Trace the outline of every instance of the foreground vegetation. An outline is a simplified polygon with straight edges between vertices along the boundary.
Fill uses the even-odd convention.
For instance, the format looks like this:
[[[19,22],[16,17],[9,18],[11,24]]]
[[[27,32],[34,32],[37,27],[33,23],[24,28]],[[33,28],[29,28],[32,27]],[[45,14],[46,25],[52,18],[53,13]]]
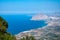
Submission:
[[[37,40],[32,36],[26,36],[20,39],[21,40]]]
[[[1,16],[0,18],[0,40],[16,40],[16,38],[9,33],[7,32],[8,24]]]

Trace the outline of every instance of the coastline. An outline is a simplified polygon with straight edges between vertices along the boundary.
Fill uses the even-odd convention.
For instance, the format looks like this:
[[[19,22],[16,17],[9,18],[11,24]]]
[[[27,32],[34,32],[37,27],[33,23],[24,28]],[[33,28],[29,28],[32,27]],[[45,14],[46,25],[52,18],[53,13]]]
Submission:
[[[19,40],[20,38],[25,37],[27,34],[29,36],[33,35],[37,39],[45,37],[45,35],[47,35],[48,34],[47,38],[50,34],[52,35],[52,34],[59,35],[60,33],[59,31],[57,31],[59,27],[60,28],[60,21],[59,20],[60,20],[60,18],[58,19],[58,17],[56,17],[57,19],[52,18],[52,20],[46,22],[49,24],[41,28],[38,28],[38,29],[33,29],[33,30],[25,31],[17,34],[17,35],[15,35],[16,36],[17,40]],[[51,33],[53,33],[51,34]],[[55,30],[56,29],[56,30]]]

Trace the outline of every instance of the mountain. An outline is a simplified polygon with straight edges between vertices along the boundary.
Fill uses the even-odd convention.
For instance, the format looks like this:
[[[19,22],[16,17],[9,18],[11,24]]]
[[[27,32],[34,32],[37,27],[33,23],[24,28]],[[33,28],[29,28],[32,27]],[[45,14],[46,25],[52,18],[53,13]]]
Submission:
[[[19,39],[26,36],[26,35],[31,36],[31,35],[35,37],[34,38],[37,40],[60,40],[60,17],[50,16],[49,17],[47,15],[46,18],[47,16],[48,17],[46,23],[47,23],[47,26],[41,27],[43,28],[34,29],[27,31],[22,32],[16,35],[17,40],[21,40]],[[39,17],[39,20],[41,20],[41,14],[40,17],[38,16],[35,17]],[[45,18],[45,16],[46,15],[42,15],[42,18],[44,16]],[[44,18],[43,20],[45,20]],[[36,19],[35,21],[37,21]]]
[[[39,20],[47,20],[48,18],[48,16],[43,14],[36,14],[38,15],[33,15],[31,19],[29,20],[36,20],[34,21]]]

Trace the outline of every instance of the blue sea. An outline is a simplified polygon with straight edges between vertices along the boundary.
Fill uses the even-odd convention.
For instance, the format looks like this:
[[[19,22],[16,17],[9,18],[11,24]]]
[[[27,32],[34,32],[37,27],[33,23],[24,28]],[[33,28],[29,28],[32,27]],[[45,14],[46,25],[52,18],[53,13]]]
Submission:
[[[7,31],[12,34],[14,35],[24,31],[28,31],[28,30],[40,28],[48,24],[44,23],[46,22],[42,20],[38,21],[34,21],[30,20],[32,17],[33,16],[23,15],[1,15],[8,23],[8,27]]]

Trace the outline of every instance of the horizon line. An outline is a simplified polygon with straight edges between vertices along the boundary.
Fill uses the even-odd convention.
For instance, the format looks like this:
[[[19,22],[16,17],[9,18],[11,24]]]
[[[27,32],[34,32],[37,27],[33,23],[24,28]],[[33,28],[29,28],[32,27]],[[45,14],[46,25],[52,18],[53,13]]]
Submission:
[[[53,13],[60,12],[60,11],[0,11],[0,14],[3,13],[1,14],[5,13],[3,14],[11,13],[9,14],[14,13],[18,13],[16,14],[23,13]]]

